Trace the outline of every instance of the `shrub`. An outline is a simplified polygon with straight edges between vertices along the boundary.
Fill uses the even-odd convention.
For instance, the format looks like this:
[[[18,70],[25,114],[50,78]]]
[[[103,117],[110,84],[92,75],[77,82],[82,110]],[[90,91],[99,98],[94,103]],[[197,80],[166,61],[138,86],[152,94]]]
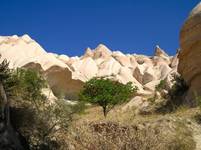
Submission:
[[[159,84],[157,86],[156,84],[156,88],[155,86],[156,91],[160,91],[166,88],[166,85],[165,80],[161,80]]]
[[[80,93],[80,100],[81,100],[95,104],[97,104],[103,108],[103,112],[105,117],[106,117],[108,112],[116,105],[122,103],[126,101],[132,96],[133,96],[137,89],[136,87],[133,87],[131,82],[129,82],[126,84],[125,85],[116,81],[115,81],[101,77],[102,78],[93,78],[87,82],[85,84],[83,89]]]
[[[171,96],[171,99],[175,99],[184,95],[184,94],[188,89],[189,88],[184,79],[180,76],[175,76],[173,82],[174,80],[174,85],[172,87],[169,91],[169,95]]]
[[[174,83],[172,87],[168,90],[168,94],[167,101],[166,105],[162,107],[157,111],[161,112],[170,112],[175,110],[179,107],[184,104],[184,101],[183,96],[186,92],[188,90],[188,86],[184,80],[181,76],[174,76],[174,78],[172,82]]]
[[[49,99],[43,94],[42,89],[48,87],[45,80],[40,73],[30,69],[21,69],[11,70],[8,68],[9,64],[5,59],[0,65],[0,82],[3,86],[5,90],[6,96],[12,101],[5,103],[11,105],[11,122],[15,129],[24,137],[30,148],[35,150],[40,149],[59,149],[61,141],[64,140],[55,135],[59,132],[62,133],[66,133],[69,125],[72,121],[75,114],[80,112],[83,108],[83,104],[78,103],[74,105],[69,105],[66,101],[62,100],[58,100],[50,103]]]
[[[47,87],[46,81],[41,74],[33,70],[27,69],[16,69],[18,70],[13,70],[11,75],[11,79],[17,81],[14,89],[11,94],[16,96],[12,101],[12,122],[16,129],[25,137],[28,142],[31,149],[59,149],[59,142],[63,140],[55,137],[55,134],[62,131],[64,133],[66,132],[69,125],[72,121],[75,113],[79,113],[83,108],[79,103],[74,105],[70,105],[64,100],[58,100],[54,102],[50,102],[50,100],[42,93],[42,89]]]

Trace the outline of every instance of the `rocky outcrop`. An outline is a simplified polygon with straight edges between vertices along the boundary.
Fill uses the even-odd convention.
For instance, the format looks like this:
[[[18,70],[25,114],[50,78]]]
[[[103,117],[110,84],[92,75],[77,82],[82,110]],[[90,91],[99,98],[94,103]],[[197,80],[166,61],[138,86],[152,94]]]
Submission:
[[[119,51],[113,51],[109,49],[109,48],[102,44],[98,45],[96,49],[87,48],[84,55],[80,57],[77,56],[73,57],[69,57],[65,55],[59,55],[51,53],[47,53],[37,42],[31,39],[28,35],[25,35],[21,37],[16,36],[0,37],[0,54],[2,55],[2,59],[7,58],[10,62],[10,68],[24,67],[29,68],[35,69],[41,71],[48,82],[50,87],[55,95],[58,96],[64,95],[67,99],[76,99],[76,97],[83,85],[83,83],[94,77],[98,76],[98,77],[102,76],[110,78],[117,80],[122,83],[126,84],[127,82],[131,82],[138,87],[138,96],[145,96],[152,95],[156,85],[162,80],[166,79],[167,77],[172,76],[171,72],[176,72],[177,66],[177,57],[171,57],[166,54],[159,46],[156,46],[154,56],[152,57],[142,55],[130,54],[124,54]]]
[[[178,71],[183,77],[187,83],[190,87],[186,99],[189,102],[193,105],[194,94],[196,93],[201,96],[201,75],[200,77],[201,71],[201,67],[200,69],[201,61],[201,55],[200,51],[201,47],[201,3],[199,3],[192,11],[182,27],[180,34],[180,43],[181,49],[179,53],[179,60]]]
[[[54,54],[50,53],[47,53],[38,43],[31,39],[28,35],[25,35],[21,37],[16,36],[0,37],[0,53],[2,57],[1,60],[6,59],[10,62],[9,67],[12,68],[22,67],[35,69],[41,71],[44,75],[48,82],[50,87],[55,95],[59,96],[62,94],[66,96],[66,98],[71,98],[69,99],[76,97],[76,91],[80,90],[82,86],[83,80],[82,82],[79,78],[74,79],[72,72],[68,65],[64,63],[68,61],[68,57],[64,55],[58,56]]]

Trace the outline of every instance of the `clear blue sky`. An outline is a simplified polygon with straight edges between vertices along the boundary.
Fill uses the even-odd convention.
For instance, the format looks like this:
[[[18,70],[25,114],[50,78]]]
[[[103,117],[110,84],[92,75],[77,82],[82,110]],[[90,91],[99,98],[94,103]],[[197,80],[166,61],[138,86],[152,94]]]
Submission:
[[[43,46],[47,51],[61,54],[63,53],[71,56],[83,54],[86,47],[95,48],[99,43],[103,43],[113,50],[120,50],[126,53],[135,53],[151,55],[153,54],[154,45],[158,44],[170,54],[175,54],[176,49],[179,47],[178,41],[179,31],[185,19],[190,11],[200,0],[1,0],[0,5],[0,35],[19,35],[28,34]]]

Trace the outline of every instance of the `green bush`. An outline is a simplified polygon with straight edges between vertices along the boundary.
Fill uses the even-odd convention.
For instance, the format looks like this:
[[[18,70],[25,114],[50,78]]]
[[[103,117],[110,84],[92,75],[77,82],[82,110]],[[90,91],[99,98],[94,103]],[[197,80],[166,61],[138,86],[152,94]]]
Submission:
[[[189,87],[188,86],[184,80],[181,76],[175,76],[173,82],[174,80],[174,85],[172,87],[169,91],[169,95],[171,96],[171,99],[176,99],[178,97],[184,96],[182,95],[187,91]]]
[[[174,75],[174,78],[172,82],[175,84],[168,90],[167,98],[167,102],[166,105],[158,109],[160,110],[157,111],[162,112],[169,112],[174,111],[182,105],[184,105],[184,99],[183,97],[186,92],[187,92],[188,88],[188,86],[184,80],[181,76],[176,75],[175,77]],[[162,83],[161,85],[163,85]],[[160,85],[159,87],[161,87]]]
[[[12,103],[12,121],[14,125],[21,134],[25,137],[28,142],[31,149],[59,149],[59,144],[62,140],[55,137],[58,132],[66,133],[69,125],[72,121],[75,114],[80,112],[83,108],[80,103],[73,105],[68,104],[65,100],[58,100],[54,102],[50,102],[50,100],[42,93],[42,89],[47,87],[46,81],[41,74],[33,70],[27,69],[19,69],[13,70],[11,76],[13,80],[18,81],[13,91],[16,96]]]
[[[78,103],[74,105],[69,105],[66,101],[62,100],[58,100],[54,102],[50,102],[50,101],[42,92],[43,88],[48,88],[45,80],[40,73],[30,69],[20,69],[12,70],[8,68],[9,64],[5,59],[0,65],[0,82],[3,86],[8,100],[7,104],[9,104],[11,109],[11,122],[14,127],[26,140],[25,140],[29,145],[30,149],[35,149],[33,150],[42,149],[58,149],[63,139],[55,135],[59,132],[66,133],[69,125],[72,121],[75,114],[80,112],[83,108],[83,104]],[[3,105],[1,102],[1,108]]]
[[[117,81],[115,81],[101,77],[102,78],[93,78],[87,82],[85,84],[83,89],[80,93],[79,98],[80,96],[80,100],[101,106],[103,109],[104,116],[106,117],[108,112],[112,109],[115,105],[120,104],[128,100],[129,100],[129,98],[133,96],[137,89],[136,87],[133,87],[131,82],[129,82],[126,84],[125,85],[120,83]]]
[[[166,88],[166,85],[165,80],[161,80],[159,84],[157,86],[156,84],[156,88],[155,86],[156,91],[160,91]]]

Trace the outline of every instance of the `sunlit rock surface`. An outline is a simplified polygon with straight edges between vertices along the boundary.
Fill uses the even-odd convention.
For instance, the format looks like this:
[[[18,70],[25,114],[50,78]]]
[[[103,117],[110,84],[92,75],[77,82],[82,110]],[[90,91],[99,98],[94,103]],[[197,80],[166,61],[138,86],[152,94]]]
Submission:
[[[179,60],[178,71],[183,77],[187,83],[190,87],[186,99],[193,104],[194,95],[201,95],[201,75],[200,77],[201,71],[201,66],[200,68],[201,62],[201,3],[199,3],[192,11],[182,27],[180,34],[180,43],[181,49],[179,53]]]
[[[154,56],[149,56],[133,54],[124,54],[119,51],[113,51],[109,49],[109,48],[102,44],[98,45],[96,49],[87,48],[82,56],[69,57],[65,55],[60,55],[49,53],[42,48],[37,42],[32,39],[27,35],[24,35],[20,37],[15,35],[16,36],[0,36],[0,53],[2,56],[1,60],[6,59],[10,60],[10,68],[24,67],[39,70],[41,71],[47,80],[51,89],[56,96],[64,96],[68,99],[77,99],[77,94],[83,86],[83,83],[94,77],[98,76],[102,76],[112,78],[124,84],[130,81],[136,86],[138,87],[138,95],[143,96],[152,95],[156,85],[161,81],[159,80],[164,80],[170,76],[177,72],[177,66],[178,62],[177,55],[173,57],[168,55],[158,46],[156,46]]]

